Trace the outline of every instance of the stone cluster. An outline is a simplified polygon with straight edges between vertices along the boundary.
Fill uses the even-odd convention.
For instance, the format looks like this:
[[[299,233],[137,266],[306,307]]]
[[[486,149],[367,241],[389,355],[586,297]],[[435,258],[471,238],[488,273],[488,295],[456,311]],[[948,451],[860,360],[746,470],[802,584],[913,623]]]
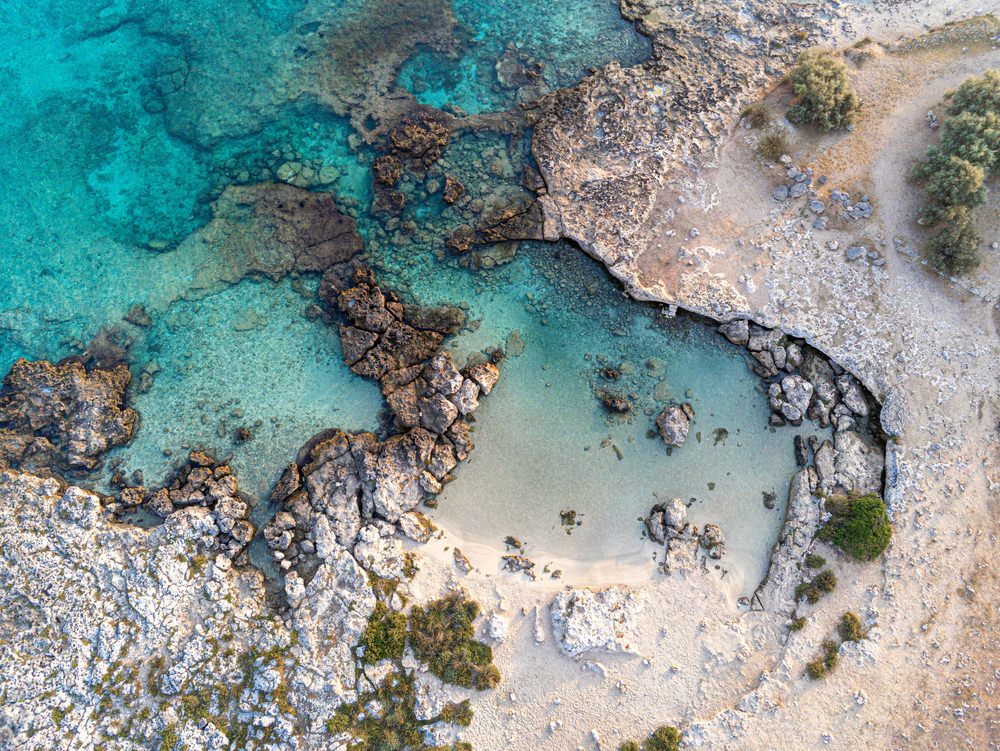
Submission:
[[[150,491],[140,486],[127,486],[120,489],[117,499],[107,499],[104,509],[118,518],[142,506],[163,519],[181,509],[192,507],[200,507],[210,510],[219,532],[212,547],[223,552],[238,564],[245,564],[248,560],[242,555],[257,530],[249,520],[251,504],[239,491],[237,479],[231,467],[202,451],[192,451],[187,461],[175,472],[165,487]]]
[[[788,336],[779,329],[768,329],[743,319],[737,319],[720,325],[719,330],[730,342],[747,348],[755,361],[754,371],[768,382],[768,393],[772,425],[799,424],[806,418],[816,421],[821,427],[833,426],[839,430],[856,430],[859,422],[867,419],[870,411],[869,401],[861,384],[841,367],[805,343]]]

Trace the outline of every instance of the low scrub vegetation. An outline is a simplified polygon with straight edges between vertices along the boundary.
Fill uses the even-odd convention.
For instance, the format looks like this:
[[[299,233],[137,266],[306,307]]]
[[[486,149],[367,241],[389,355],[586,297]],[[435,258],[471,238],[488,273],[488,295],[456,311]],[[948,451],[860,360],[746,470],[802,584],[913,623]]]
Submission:
[[[845,65],[829,53],[805,53],[787,77],[798,100],[787,112],[788,120],[796,124],[812,124],[827,132],[846,128],[854,122],[860,109],[860,100],[850,84]]]
[[[447,683],[482,690],[495,687],[500,681],[500,672],[492,662],[492,651],[489,646],[474,639],[473,622],[479,612],[479,605],[455,592],[425,606],[413,606],[410,615],[410,644],[416,657],[427,664],[432,672]]]
[[[823,651],[822,656],[808,663],[806,670],[810,678],[817,680],[824,677],[837,666],[839,655],[839,649],[840,645],[832,639],[824,640],[822,647]]]
[[[828,500],[828,508],[833,516],[819,532],[820,539],[830,542],[842,549],[849,556],[858,560],[869,561],[874,560],[882,554],[888,546],[892,535],[892,529],[883,500],[875,494],[869,494],[861,497]]]
[[[776,128],[769,131],[762,136],[757,146],[758,153],[761,157],[770,162],[778,162],[782,155],[786,154],[788,150],[787,140],[783,132],[780,129]]]
[[[859,641],[865,637],[866,632],[860,619],[855,613],[848,611],[843,614],[838,629],[840,636],[843,641]]]
[[[933,231],[926,249],[933,267],[944,273],[961,274],[974,270],[979,265],[982,240],[977,231],[970,211],[987,200],[986,180],[1000,169],[1000,71],[993,70],[964,82],[953,95],[946,111],[949,116],[942,127],[940,147],[929,147],[926,159],[913,170],[913,178],[924,183],[928,199],[919,221]]]
[[[770,115],[767,106],[762,102],[756,102],[745,107],[741,113],[741,117],[746,119],[752,128],[761,128],[767,125],[770,121]]]
[[[620,744],[619,751],[679,751],[682,736],[681,732],[673,726],[660,726],[640,744],[632,739]]]
[[[830,569],[825,569],[819,573],[810,581],[801,583],[797,586],[795,591],[796,597],[805,597],[810,604],[816,604],[821,598],[825,594],[832,592],[836,588],[837,582],[836,576]]]

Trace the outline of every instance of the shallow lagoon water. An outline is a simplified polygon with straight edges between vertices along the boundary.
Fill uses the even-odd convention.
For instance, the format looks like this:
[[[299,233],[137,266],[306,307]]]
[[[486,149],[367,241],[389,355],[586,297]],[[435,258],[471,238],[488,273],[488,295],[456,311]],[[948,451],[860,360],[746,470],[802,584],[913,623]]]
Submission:
[[[144,304],[154,318],[133,349],[134,374],[154,360],[160,369],[147,393],[130,392],[142,421],[133,442],[113,454],[127,471],[141,469],[148,484],[158,482],[190,444],[231,456],[245,491],[262,498],[304,441],[323,428],[377,429],[383,405],[375,385],[356,377],[342,364],[335,330],[303,316],[315,281],[251,282],[206,291],[196,280],[211,260],[181,242],[211,217],[210,202],[227,183],[268,179],[283,162],[309,159],[327,166],[330,179],[313,189],[329,190],[354,215],[381,280],[420,303],[465,303],[478,326],[449,343],[459,356],[504,342],[517,330],[525,348],[506,363],[501,383],[477,413],[476,450],[441,497],[436,517],[454,536],[490,546],[498,560],[503,535],[514,534],[527,541],[529,556],[579,560],[582,572],[599,562],[648,560],[638,520],[658,498],[693,497],[692,520],[720,522],[729,541],[725,563],[734,584],[758,580],[781,521],[785,490],[793,468],[791,430],[769,431],[764,398],[740,354],[706,326],[690,320],[663,321],[653,309],[626,301],[598,266],[569,245],[524,244],[513,264],[476,273],[435,257],[449,231],[462,220],[433,192],[415,185],[403,218],[417,221],[418,237],[401,237],[369,210],[371,153],[344,118],[325,110],[296,84],[298,34],[321,20],[338,29],[338,15],[364,13],[364,2],[226,2],[208,0],[171,6],[138,0],[106,4],[85,0],[51,0],[9,10],[0,21],[0,136],[6,145],[6,184],[0,197],[3,261],[0,265],[0,370],[19,357],[58,359],[78,352],[103,326],[118,323],[133,303]],[[606,0],[542,5],[521,0],[481,3],[455,0],[456,48],[450,58],[421,49],[401,69],[398,81],[424,102],[480,113],[515,105],[516,92],[497,85],[496,61],[510,43],[522,59],[535,59],[548,86],[569,85],[591,67],[617,59],[628,65],[648,55],[648,42],[620,19],[616,3]],[[450,168],[477,198],[519,181],[527,144],[488,134],[465,134],[444,153]],[[688,445],[669,456],[658,438],[649,439],[656,384],[676,398],[693,402],[698,416]],[[635,393],[637,410],[631,421],[608,420],[593,391],[604,386]],[[612,364],[630,360],[637,370],[619,383],[604,383],[597,372],[599,355]],[[567,536],[558,511],[574,509],[581,523]],[[775,490],[780,505],[768,512],[760,501],[762,490]],[[232,433],[249,426],[253,439],[238,445]],[[646,374],[645,361],[662,360],[663,374]],[[715,445],[712,430],[728,429],[728,439]]]
[[[819,433],[808,423],[801,427],[769,428],[769,411],[759,378],[749,370],[747,355],[703,322],[687,317],[665,318],[657,307],[639,305],[624,298],[597,264],[568,245],[525,244],[518,267],[503,270],[501,283],[477,299],[487,331],[458,337],[452,348],[460,356],[488,340],[517,331],[524,352],[505,361],[499,384],[476,412],[475,451],[455,472],[456,480],[445,488],[434,517],[464,551],[471,544],[496,551],[480,559],[487,570],[498,564],[504,538],[511,534],[525,543],[525,554],[539,565],[562,570],[566,581],[606,578],[608,565],[626,568],[651,560],[656,546],[644,541],[642,519],[655,503],[679,496],[689,505],[689,517],[694,524],[719,523],[727,541],[722,563],[731,591],[747,595],[765,575],[769,551],[783,522],[789,481],[796,470],[793,435]],[[687,444],[669,451],[655,431],[655,416],[667,401],[690,401],[696,412]],[[609,416],[595,395],[601,389],[632,396],[635,410],[628,419]],[[608,380],[598,371],[606,365],[623,370],[619,380]],[[559,512],[575,510],[578,526],[564,527]],[[763,492],[775,492],[778,504],[770,511],[763,504]]]

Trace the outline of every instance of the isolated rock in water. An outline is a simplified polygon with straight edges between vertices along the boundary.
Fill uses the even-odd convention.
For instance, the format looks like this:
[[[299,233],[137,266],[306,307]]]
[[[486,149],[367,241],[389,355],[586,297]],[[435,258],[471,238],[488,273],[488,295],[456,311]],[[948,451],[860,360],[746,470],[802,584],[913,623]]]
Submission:
[[[102,455],[112,448],[129,442],[138,416],[132,409],[125,407],[124,393],[131,378],[128,368],[122,364],[106,370],[97,368],[88,371],[80,362],[68,361],[55,365],[45,361],[32,362],[22,359],[16,362],[4,379],[0,394],[0,465],[33,470],[57,469],[66,471],[94,469],[99,465]]]
[[[689,403],[669,405],[662,410],[656,419],[657,427],[662,438],[668,446],[678,447],[683,445],[687,437],[690,427],[690,421],[694,415],[694,411]]]
[[[628,414],[632,409],[632,403],[627,399],[619,395],[610,393],[602,393],[601,400],[606,410],[614,414]]]
[[[715,524],[710,523],[705,525],[700,540],[703,547],[708,550],[711,558],[716,559],[720,559],[724,551],[724,540],[721,528]]]
[[[634,594],[620,587],[615,587],[597,592],[587,589],[578,589],[558,594],[551,605],[551,618],[553,635],[564,653],[573,657],[595,651],[618,652],[634,652],[633,633],[641,606]]]
[[[667,531],[664,519],[664,512],[662,506],[654,506],[649,515],[644,521],[649,536],[653,541],[661,544],[665,542]]]
[[[443,116],[431,107],[417,109],[405,115],[392,129],[389,136],[390,143],[395,152],[421,163],[426,166],[437,160],[450,139],[450,133],[443,121]]]

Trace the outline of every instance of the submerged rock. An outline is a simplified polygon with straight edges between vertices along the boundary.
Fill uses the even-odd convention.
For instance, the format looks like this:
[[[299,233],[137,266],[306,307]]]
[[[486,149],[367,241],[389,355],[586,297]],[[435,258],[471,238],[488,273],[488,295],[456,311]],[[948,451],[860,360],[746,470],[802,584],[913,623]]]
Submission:
[[[558,594],[551,605],[551,622],[553,635],[563,652],[573,658],[593,651],[615,652],[634,652],[633,635],[641,605],[633,593],[621,587],[614,587],[597,592],[587,589],[578,589]]]
[[[679,447],[683,445],[688,435],[690,428],[690,422],[694,415],[693,407],[688,403],[667,405],[656,418],[656,424],[660,435],[669,447]]]

